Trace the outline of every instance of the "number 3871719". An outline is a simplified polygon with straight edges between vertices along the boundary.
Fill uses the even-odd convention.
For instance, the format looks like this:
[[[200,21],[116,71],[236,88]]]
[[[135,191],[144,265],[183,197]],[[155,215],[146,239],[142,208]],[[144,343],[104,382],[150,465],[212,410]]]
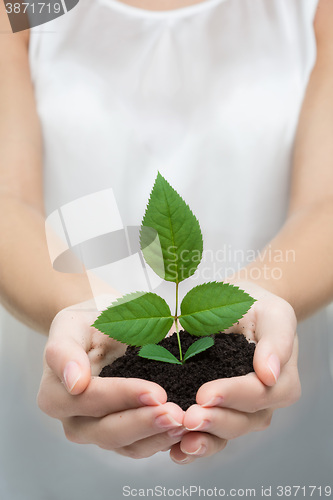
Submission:
[[[24,14],[30,12],[34,14],[37,13],[41,14],[43,12],[51,14],[59,14],[61,11],[61,3],[54,3],[32,2],[7,2],[5,5],[7,14]]]

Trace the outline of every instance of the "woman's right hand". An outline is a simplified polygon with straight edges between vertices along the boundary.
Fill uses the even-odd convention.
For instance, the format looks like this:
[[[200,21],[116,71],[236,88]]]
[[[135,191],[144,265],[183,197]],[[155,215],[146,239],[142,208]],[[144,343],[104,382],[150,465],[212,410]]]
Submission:
[[[61,420],[67,438],[71,441],[82,444],[95,444],[104,449],[111,450],[133,458],[142,458],[150,456],[161,450],[166,450],[179,441],[184,430],[182,426],[184,411],[173,403],[166,403],[167,396],[163,388],[152,382],[132,378],[102,378],[98,376],[103,366],[109,364],[125,352],[125,346],[101,333],[91,326],[98,315],[90,303],[82,303],[59,312],[52,323],[44,357],[44,369],[37,401],[41,410],[50,416]]]

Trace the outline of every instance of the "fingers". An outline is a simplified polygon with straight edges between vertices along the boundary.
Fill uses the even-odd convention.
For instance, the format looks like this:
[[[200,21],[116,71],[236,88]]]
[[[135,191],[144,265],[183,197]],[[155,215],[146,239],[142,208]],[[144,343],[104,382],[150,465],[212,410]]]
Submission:
[[[181,438],[181,434],[187,432],[182,427],[180,431],[178,427],[174,430],[160,433],[138,441],[132,444],[115,450],[116,452],[131,458],[137,459],[146,458],[151,456],[160,451],[168,451],[175,444],[179,442]]]
[[[47,364],[50,368],[63,383],[68,392],[72,394],[79,394],[83,392],[89,384],[91,376],[91,369],[88,354],[90,347],[91,332],[90,321],[94,320],[96,314],[81,314],[77,311],[63,310],[57,315],[53,321],[50,329],[49,338],[45,351],[45,359]]]
[[[248,337],[257,341],[253,363],[254,369],[258,377],[265,385],[270,386],[275,385],[279,377],[283,367],[289,360],[293,352],[294,340],[296,333],[296,318],[295,313],[291,305],[283,299],[252,283],[238,281],[236,284],[245,290],[257,299],[246,315],[240,320],[238,324],[232,327],[232,331],[237,331],[244,334]]]
[[[167,398],[166,392],[162,387],[155,383],[139,379],[123,378],[108,378],[94,377],[84,392],[74,397],[65,389],[64,385],[60,383],[56,375],[49,369],[44,373],[38,397],[38,403],[42,411],[55,418],[62,419],[68,417],[80,416],[102,417],[109,414],[148,405],[152,406],[156,405],[160,405],[166,402]]]
[[[227,444],[227,440],[219,438],[215,436],[198,432],[190,432],[192,433],[185,434],[180,443],[173,445],[170,452],[170,458],[179,465],[186,465],[194,461],[199,458],[211,456],[223,450]]]
[[[97,331],[96,329],[90,326],[96,318],[96,312],[91,312],[67,309],[60,312],[55,318],[51,326],[49,338],[45,351],[45,360],[47,365],[62,382],[69,393],[74,395],[81,394],[87,387],[90,381],[92,369],[94,374],[99,374],[103,366],[112,362],[119,356],[123,354],[126,347],[122,344],[111,339]]]
[[[280,376],[277,384],[271,388],[262,383],[255,373],[251,373],[245,376],[231,378],[229,379],[221,379],[204,384],[199,390],[197,394],[197,403],[202,406],[206,407],[221,406],[219,407],[230,408],[244,412],[253,413],[266,408],[277,408],[291,405],[299,399],[301,389],[296,365],[289,363],[284,369]]]
[[[167,403],[160,406],[142,407],[108,415],[102,418],[80,417],[72,417],[63,421],[66,437],[71,441],[82,444],[96,444],[104,449],[113,450],[125,447],[144,439],[169,430],[178,428],[182,426],[183,416],[184,412],[176,405],[172,403]]]
[[[269,426],[273,412],[272,410],[262,410],[252,414],[245,413],[226,408],[203,408],[197,405],[192,405],[185,414],[183,425],[189,432],[182,437],[181,443],[177,446],[173,446],[170,455],[175,462],[182,464],[186,464],[191,462],[197,458],[208,457],[224,449],[229,439],[233,439],[242,435],[255,431],[263,430]]]
[[[193,405],[185,414],[184,420],[183,424],[187,430],[192,431],[210,433],[217,437],[228,440],[236,438],[249,432],[257,431],[265,429],[270,423],[272,414],[272,410],[268,409],[263,410],[253,413],[246,413],[227,408],[203,408],[198,405]]]
[[[203,385],[198,391],[196,400],[198,404],[207,408],[217,406],[234,409],[240,411],[252,413],[259,410],[268,405],[268,401],[271,397],[272,388],[267,388],[258,378],[253,372],[245,376],[216,380]]]
[[[273,303],[270,301],[257,302],[255,307],[256,317],[256,337],[258,341],[254,355],[253,365],[256,373],[261,381],[268,386],[272,386],[277,382],[282,368],[289,360],[292,354],[296,332],[296,318],[292,307],[282,299],[275,297]]]
[[[47,346],[45,352],[45,358],[48,365],[57,377],[63,382],[66,389],[70,394],[81,394],[87,387],[90,381],[91,375],[91,371],[89,359],[85,349],[76,339],[68,335],[60,341],[50,341]]]

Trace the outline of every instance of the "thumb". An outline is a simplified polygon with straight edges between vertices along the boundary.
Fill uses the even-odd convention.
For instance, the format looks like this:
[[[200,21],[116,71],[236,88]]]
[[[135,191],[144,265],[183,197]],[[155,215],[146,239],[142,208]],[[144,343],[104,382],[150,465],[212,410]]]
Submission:
[[[253,362],[254,369],[259,379],[267,386],[273,386],[277,382],[282,368],[289,360],[292,354],[296,332],[296,321],[294,313],[288,315],[284,310],[273,311],[268,309],[267,311],[263,311],[257,315],[256,330],[256,335],[258,342],[255,350]]]
[[[49,367],[63,383],[69,393],[75,395],[82,393],[87,387],[91,379],[91,369],[88,356],[83,346],[73,338],[61,336],[58,340],[54,339],[49,341],[45,350],[45,360]]]

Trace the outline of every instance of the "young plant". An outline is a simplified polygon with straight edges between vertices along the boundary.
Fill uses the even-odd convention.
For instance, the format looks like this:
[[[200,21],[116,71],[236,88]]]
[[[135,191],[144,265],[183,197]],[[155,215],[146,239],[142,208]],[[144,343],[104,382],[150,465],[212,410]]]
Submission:
[[[139,356],[146,358],[176,364],[182,364],[190,358],[214,345],[214,340],[210,336],[229,328],[245,314],[254,302],[253,298],[237,287],[223,282],[208,282],[192,288],[184,297],[179,308],[179,284],[194,274],[202,258],[203,240],[199,223],[187,204],[162,176],[158,173],[143,219],[140,234],[140,245],[145,261],[154,271],[159,276],[165,280],[175,283],[175,310],[173,315],[166,301],[155,293],[136,292],[125,295],[101,313],[93,325],[97,329],[115,339],[128,345],[140,347]],[[174,323],[175,326],[179,349],[179,359],[161,345],[155,345],[165,338]],[[201,338],[192,344],[183,356],[178,325],[178,321],[187,332]]]

